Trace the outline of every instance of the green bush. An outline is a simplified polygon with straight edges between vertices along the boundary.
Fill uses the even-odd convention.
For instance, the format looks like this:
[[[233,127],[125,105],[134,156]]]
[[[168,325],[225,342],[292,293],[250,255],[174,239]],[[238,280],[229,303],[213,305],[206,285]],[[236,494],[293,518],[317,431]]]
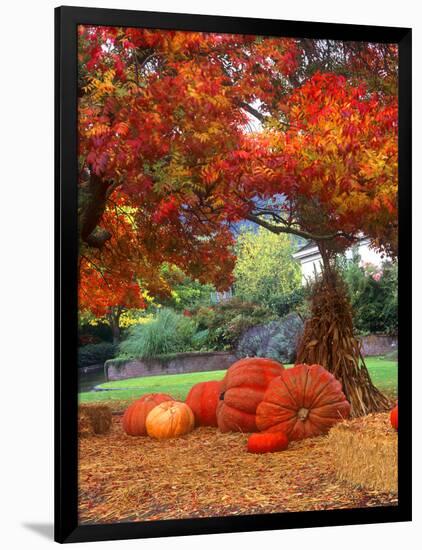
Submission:
[[[267,305],[273,311],[280,317],[282,317],[294,311],[302,310],[305,306],[305,300],[307,291],[305,287],[301,287],[291,291],[290,293],[276,295],[270,299]]]
[[[397,302],[398,286],[398,273],[397,264],[385,261],[380,268],[370,264],[361,266],[359,256],[355,255],[353,259],[342,266],[342,274],[348,288],[353,310],[355,328],[361,334],[382,333],[396,335],[398,326],[398,306]]]
[[[204,305],[211,305],[211,295],[215,290],[214,286],[210,284],[203,284],[198,281],[192,279],[185,274],[182,270],[175,266],[170,264],[164,264],[161,269],[161,275],[168,283],[172,290],[171,295],[167,298],[163,298],[160,302],[162,306],[181,312],[186,309],[190,309]]]
[[[197,325],[195,321],[188,317],[179,314],[169,309],[163,309],[159,311],[154,319],[148,323],[135,325],[128,329],[126,339],[119,345],[119,356],[124,357],[149,358],[165,354],[190,351],[195,347],[192,341],[197,329]]]
[[[200,331],[208,331],[203,337],[203,348],[212,351],[221,351],[234,349],[242,334],[248,329],[256,325],[271,321],[276,317],[268,308],[251,303],[243,302],[236,298],[208,307],[201,307],[192,312],[192,317],[196,322]]]
[[[193,336],[192,341],[193,347],[195,351],[199,351],[206,350],[208,338],[209,338],[209,331],[210,330],[207,329],[199,331]]]
[[[118,347],[109,342],[104,342],[96,344],[90,344],[83,346],[78,349],[78,367],[81,368],[97,364],[101,364],[115,356]]]

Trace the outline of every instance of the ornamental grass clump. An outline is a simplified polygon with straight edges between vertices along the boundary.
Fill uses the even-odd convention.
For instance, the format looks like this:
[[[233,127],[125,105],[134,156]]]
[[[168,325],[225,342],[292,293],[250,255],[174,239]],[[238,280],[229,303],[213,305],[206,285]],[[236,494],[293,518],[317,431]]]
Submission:
[[[129,329],[127,338],[120,344],[119,349],[120,357],[151,358],[161,355],[182,352],[191,351],[194,347],[192,340],[197,328],[196,323],[188,317],[179,314],[169,309],[162,309],[157,314],[153,320],[147,323],[135,325]]]

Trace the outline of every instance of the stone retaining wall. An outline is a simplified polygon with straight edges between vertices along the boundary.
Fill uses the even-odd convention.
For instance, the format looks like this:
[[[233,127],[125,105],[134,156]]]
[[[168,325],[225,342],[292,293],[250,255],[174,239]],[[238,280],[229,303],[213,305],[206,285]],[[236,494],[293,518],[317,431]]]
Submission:
[[[105,362],[105,372],[107,380],[112,381],[144,376],[200,372],[226,369],[238,359],[233,354],[228,352],[212,352],[194,353],[181,353],[169,358],[115,360],[114,358]]]
[[[368,356],[385,355],[392,352],[397,350],[398,346],[397,337],[392,336],[372,334],[372,335],[365,336],[360,338],[362,345],[362,352],[364,356]]]

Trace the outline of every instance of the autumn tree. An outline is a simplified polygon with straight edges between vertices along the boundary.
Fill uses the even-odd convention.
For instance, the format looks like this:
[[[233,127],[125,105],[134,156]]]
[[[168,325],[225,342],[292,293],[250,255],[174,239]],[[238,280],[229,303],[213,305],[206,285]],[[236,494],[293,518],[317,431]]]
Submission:
[[[164,260],[175,265],[191,277],[223,289],[231,285],[234,262],[231,225],[246,219],[276,234],[292,234],[316,241],[323,259],[325,281],[332,291],[340,288],[333,270],[333,258],[365,233],[378,249],[394,257],[397,251],[397,53],[394,46],[333,41],[316,41],[248,36],[101,27],[80,27],[79,114],[80,141],[79,214],[81,260],[125,284],[135,279],[155,292],[167,291],[159,273]],[[354,346],[352,367],[341,360],[335,374],[342,380],[356,415],[381,408],[386,402],[371,384]],[[334,371],[333,342],[326,341],[331,352],[326,367]],[[115,234],[118,226],[127,228],[120,236]],[[338,326],[345,328],[345,317]]]
[[[227,153],[238,148],[239,140],[250,121],[251,104],[256,98],[255,89],[270,80],[275,59],[287,74],[295,67],[296,43],[290,40],[256,40],[254,36],[208,34],[81,26],[79,30],[79,206],[80,274],[82,279],[88,270],[95,269],[114,286],[130,284],[134,278],[153,295],[169,295],[171,290],[161,271],[162,262],[172,264],[197,281],[211,283],[220,291],[231,285],[234,260],[232,249],[234,243],[227,216],[227,201],[219,189],[219,170],[225,167]],[[274,94],[268,92],[267,98],[273,100]]]
[[[138,283],[134,280],[132,283],[123,285],[118,281],[113,278],[109,278],[107,274],[102,274],[96,268],[85,267],[79,288],[79,307],[81,312],[87,311],[99,318],[105,318],[111,329],[114,345],[120,342],[120,318],[123,312],[129,309],[143,309],[146,305],[142,295],[142,291]]]
[[[358,415],[388,407],[389,402],[372,384],[354,335],[350,304],[343,284],[335,270],[335,257],[366,234],[376,248],[394,257],[397,249],[397,98],[369,91],[363,83],[357,86],[348,82],[344,76],[317,73],[290,94],[281,125],[276,121],[268,121],[272,126],[255,137],[247,136],[243,150],[243,162],[231,166],[228,178],[237,182],[236,193],[239,209],[245,218],[276,234],[295,234],[314,241],[318,246],[323,262],[322,279],[315,288],[312,315],[305,328],[305,335],[298,352],[298,360],[309,363],[316,362],[323,364],[339,378],[352,405],[353,414]]]

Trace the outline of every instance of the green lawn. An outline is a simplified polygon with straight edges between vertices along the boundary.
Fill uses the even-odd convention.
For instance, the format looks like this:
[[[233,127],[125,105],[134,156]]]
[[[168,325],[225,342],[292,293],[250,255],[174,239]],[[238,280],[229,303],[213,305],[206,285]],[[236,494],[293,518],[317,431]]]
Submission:
[[[84,402],[93,401],[100,401],[117,399],[120,400],[131,400],[140,396],[146,393],[153,393],[157,392],[170,394],[174,398],[184,400],[192,385],[198,382],[209,380],[219,380],[224,376],[225,370],[182,374],[162,375],[134,378],[105,383],[100,385],[101,388],[113,388],[117,391],[91,392],[87,392],[79,394],[80,401]]]
[[[146,393],[158,392],[167,393],[177,399],[184,400],[189,390],[195,383],[208,380],[219,380],[224,376],[225,370],[183,374],[163,375],[135,378],[105,383],[100,385],[101,388],[108,388],[116,391],[104,391],[79,393],[79,402],[124,401],[131,401]],[[397,362],[388,360],[381,357],[370,357],[366,361],[371,377],[375,385],[382,391],[394,398],[397,394]]]

